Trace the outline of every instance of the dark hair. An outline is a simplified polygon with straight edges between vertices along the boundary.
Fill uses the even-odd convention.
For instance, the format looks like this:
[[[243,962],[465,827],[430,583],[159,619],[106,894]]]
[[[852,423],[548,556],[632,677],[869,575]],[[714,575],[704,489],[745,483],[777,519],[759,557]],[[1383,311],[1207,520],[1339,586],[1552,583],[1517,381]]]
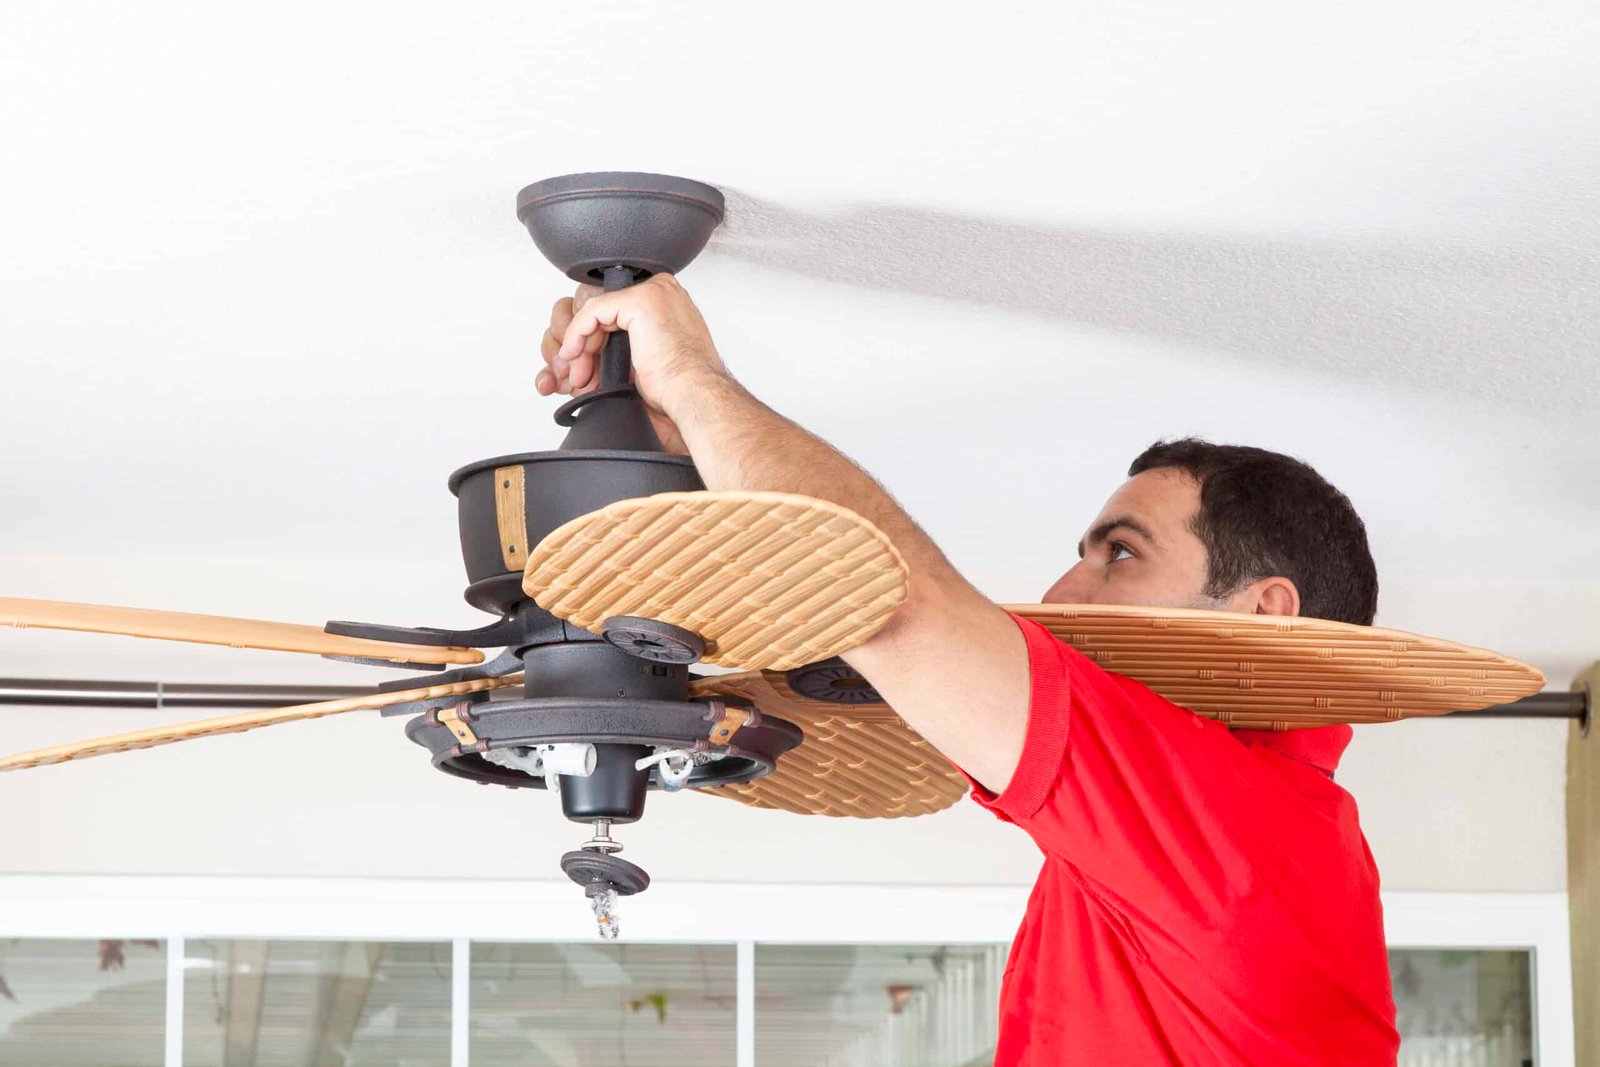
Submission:
[[[1207,596],[1226,597],[1258,578],[1280,575],[1291,580],[1300,594],[1302,615],[1370,626],[1376,612],[1378,582],[1363,523],[1347,497],[1301,460],[1259,448],[1213,444],[1195,437],[1155,443],[1134,460],[1127,473],[1131,477],[1152,469],[1174,468],[1187,472],[1200,486],[1200,505],[1189,526],[1207,548]]]

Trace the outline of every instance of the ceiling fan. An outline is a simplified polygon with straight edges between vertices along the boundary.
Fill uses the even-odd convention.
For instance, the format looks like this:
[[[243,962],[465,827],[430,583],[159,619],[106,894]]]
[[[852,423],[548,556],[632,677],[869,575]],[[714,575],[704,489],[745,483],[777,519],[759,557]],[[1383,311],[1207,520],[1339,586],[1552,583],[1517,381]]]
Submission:
[[[939,811],[963,795],[965,780],[838,656],[882,627],[906,595],[907,567],[887,537],[860,516],[826,501],[775,492],[707,492],[691,459],[665,453],[633,385],[627,335],[619,331],[606,341],[598,389],[565,402],[553,416],[568,432],[559,449],[483,459],[453,472],[469,604],[495,617],[481,628],[460,630],[333,621],[322,627],[92,605],[0,597],[0,623],[304,653],[426,674],[383,683],[371,695],[223,716],[0,757],[0,770],[18,769],[359,710],[406,717],[405,732],[447,773],[478,782],[556,791],[566,818],[592,826],[593,838],[561,857],[561,869],[592,898],[602,937],[616,937],[616,899],[647,888],[647,872],[620,857],[611,827],[640,820],[648,790],[705,792],[761,808],[837,816],[900,817]],[[1109,668],[1137,679],[1174,701],[1237,726],[1277,729],[1441,714],[1513,701],[1538,691],[1544,678],[1532,668],[1491,652],[1396,631],[1326,621],[1191,610],[1047,604],[1010,605]],[[614,289],[691,264],[724,216],[723,196],[712,186],[672,176],[593,172],[550,178],[520,190],[516,213],[544,255],[570,278]],[[694,675],[696,662],[735,669],[736,673]]]

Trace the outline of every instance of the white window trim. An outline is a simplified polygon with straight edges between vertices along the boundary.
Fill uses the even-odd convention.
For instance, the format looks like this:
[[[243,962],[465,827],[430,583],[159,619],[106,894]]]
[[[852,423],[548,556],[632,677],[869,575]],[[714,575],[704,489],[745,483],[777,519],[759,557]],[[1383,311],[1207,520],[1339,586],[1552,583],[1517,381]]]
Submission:
[[[0,936],[48,938],[165,938],[169,946],[168,1024],[168,1063],[178,1064],[183,1004],[169,977],[180,972],[184,938],[228,938],[450,941],[455,959],[451,1067],[467,1067],[465,1013],[470,941],[587,941],[595,937],[590,909],[571,883],[461,880],[0,875]],[[739,962],[738,1067],[753,1067],[754,943],[1009,943],[1026,903],[1028,887],[690,883],[658,883],[643,897],[622,902],[623,937],[634,942],[735,943]],[[1388,942],[1395,948],[1518,948],[1533,952],[1536,1061],[1541,1067],[1574,1067],[1573,1011],[1567,902],[1563,893],[1383,893]]]
[[[1531,950],[1533,974],[1534,1056],[1537,1067],[1572,1067],[1575,1063],[1575,1037],[1568,899],[1565,893],[1464,893],[1384,892],[1383,897],[1386,937],[1391,948],[1494,948]]]

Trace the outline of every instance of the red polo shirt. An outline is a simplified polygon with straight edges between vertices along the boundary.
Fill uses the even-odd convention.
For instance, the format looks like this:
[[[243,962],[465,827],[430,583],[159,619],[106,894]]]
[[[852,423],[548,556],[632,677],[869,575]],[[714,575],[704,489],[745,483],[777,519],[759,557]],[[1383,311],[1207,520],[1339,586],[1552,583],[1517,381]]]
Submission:
[[[1026,636],[1031,672],[1031,704],[1024,751],[1014,777],[999,797],[974,784],[975,800],[1030,834],[1046,856],[1002,980],[997,1067],[1236,1065],[1252,1067],[1359,1067],[1395,1064],[1399,1045],[1383,932],[1378,876],[1351,798],[1331,777],[1352,732],[1345,726],[1283,732],[1234,731],[1158,697],[1138,682],[1103,670],[1034,621],[1012,616]]]

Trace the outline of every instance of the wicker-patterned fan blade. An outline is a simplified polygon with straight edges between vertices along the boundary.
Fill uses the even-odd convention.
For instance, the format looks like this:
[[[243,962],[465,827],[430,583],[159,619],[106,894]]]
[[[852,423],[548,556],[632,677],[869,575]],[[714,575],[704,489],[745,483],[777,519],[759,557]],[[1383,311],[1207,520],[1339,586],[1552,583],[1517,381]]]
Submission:
[[[196,720],[51,747],[0,758],[0,772],[47,765],[123,751],[153,747],[220,734],[242,732],[268,726],[350,712],[379,708],[415,700],[424,700],[461,695],[520,684],[524,676],[518,675],[471,680],[406,690]]]
[[[475,664],[483,661],[483,653],[471,648],[414,645],[353,638],[330,634],[315,626],[134,608],[0,597],[0,626],[46,628],[268,650],[391,660],[419,664]]]
[[[568,522],[545,537],[527,560],[523,590],[547,611],[597,633],[607,617],[636,616],[657,619],[699,634],[706,642],[705,662],[729,667],[785,669],[827,658],[861,643],[878,630],[906,596],[906,565],[885,535],[856,513],[814,498],[771,492],[693,492],[660,494],[621,501]]]
[[[1037,621],[1105,669],[1135,679],[1171,701],[1237,727],[1272,729],[1389,721],[1480,708],[1521,699],[1542,689],[1545,677],[1536,669],[1494,652],[1401,631],[1302,617],[1255,615],[1201,610],[1100,605],[1002,604],[1011,613]]]
[[[691,686],[695,696],[720,694],[748,698],[762,711],[793,722],[805,731],[804,743],[782,756],[773,773],[749,783],[704,790],[757,807],[780,809],[797,813],[866,818],[895,818],[933,813],[953,805],[967,790],[965,779],[930,745],[883,704],[842,705],[780,694],[770,681],[781,676],[747,672],[700,679]]]

